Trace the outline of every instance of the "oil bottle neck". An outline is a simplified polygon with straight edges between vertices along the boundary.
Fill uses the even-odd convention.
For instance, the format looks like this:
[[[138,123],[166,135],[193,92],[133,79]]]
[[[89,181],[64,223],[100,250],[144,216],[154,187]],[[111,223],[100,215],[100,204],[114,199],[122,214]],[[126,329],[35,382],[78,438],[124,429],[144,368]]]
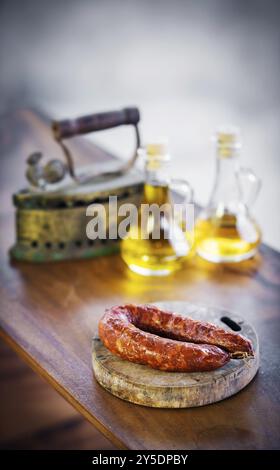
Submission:
[[[157,161],[149,159],[147,159],[146,164],[146,179],[144,187],[144,199],[147,204],[153,204],[155,203],[159,205],[165,204],[169,199],[169,187],[170,179],[168,169],[168,161],[165,161],[158,157]]]
[[[238,162],[237,153],[229,157],[224,157],[220,155],[218,150],[217,154],[216,167],[216,173],[215,182],[210,201],[210,205],[219,206],[223,210],[229,210],[238,203],[240,196],[236,178],[236,172],[238,168]]]
[[[227,158],[224,158],[219,155],[219,151],[217,152],[216,167],[216,178],[217,178],[222,181],[227,182],[231,180],[233,178],[235,178],[235,175],[238,164],[238,159],[239,161],[237,154]]]
[[[213,139],[216,145],[216,152],[217,156],[216,165],[216,175],[215,182],[210,201],[210,206],[216,206],[220,208],[221,212],[224,210],[229,210],[237,205],[240,198],[239,189],[236,177],[236,172],[238,168],[238,158],[241,146],[240,138],[238,129],[231,127],[224,127],[216,133]]]
[[[238,163],[238,159],[241,146],[240,140],[237,131],[221,131],[217,133],[215,138],[216,144],[216,154],[217,158],[216,167],[216,185],[219,185],[223,187],[227,185],[230,186],[235,183],[236,177],[236,171]]]
[[[169,168],[170,156],[168,150],[168,146],[167,139],[161,139],[147,144],[145,150],[145,164],[146,184],[153,186],[167,186],[170,181],[169,172]]]
[[[147,158],[145,166],[145,176],[146,184],[157,186],[166,186],[170,183],[169,168],[169,160],[163,156],[155,156],[152,158]]]

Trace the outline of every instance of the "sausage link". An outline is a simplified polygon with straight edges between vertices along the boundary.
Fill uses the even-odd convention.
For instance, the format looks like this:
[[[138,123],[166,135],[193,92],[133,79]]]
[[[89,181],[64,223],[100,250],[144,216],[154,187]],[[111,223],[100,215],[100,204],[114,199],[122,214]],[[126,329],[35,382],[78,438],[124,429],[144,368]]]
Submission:
[[[154,306],[144,306],[126,305],[108,309],[99,323],[99,334],[100,338],[106,347],[113,353],[124,359],[137,363],[151,366],[153,368],[165,371],[190,372],[210,371],[218,368],[227,363],[230,359],[229,353],[214,345],[208,344],[196,344],[180,340],[174,339],[174,335],[172,332],[172,338],[168,338],[154,334],[154,332],[160,334],[169,335],[171,326],[166,327],[166,317],[161,315],[166,313],[156,308],[157,315],[155,315]],[[154,320],[148,321],[146,315],[149,311],[152,311],[150,318]],[[179,316],[168,312],[168,314],[173,316],[175,321]]]
[[[227,331],[213,324],[196,320],[177,314],[162,310],[152,305],[141,305],[139,306],[131,305],[124,306],[130,313],[131,322],[139,328],[156,334],[160,336],[166,336],[181,341],[186,341],[196,343],[204,343],[218,346],[227,351],[237,356],[253,355],[253,350],[251,342],[241,335],[236,333]]]

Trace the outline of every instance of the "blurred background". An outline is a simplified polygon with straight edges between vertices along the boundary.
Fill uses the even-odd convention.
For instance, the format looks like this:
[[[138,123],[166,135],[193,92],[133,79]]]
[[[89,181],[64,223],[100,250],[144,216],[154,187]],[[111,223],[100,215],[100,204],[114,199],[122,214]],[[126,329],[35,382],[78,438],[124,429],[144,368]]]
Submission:
[[[280,212],[278,208],[280,197],[279,173],[280,165],[280,88],[279,84],[280,66],[280,3],[276,0],[153,0],[1,0],[0,55],[0,68],[1,112],[23,106],[39,108],[55,118],[74,117],[78,115],[136,104],[142,111],[141,131],[144,141],[163,135],[168,135],[174,161],[173,174],[190,180],[194,187],[197,202],[206,203],[213,181],[215,165],[210,137],[218,125],[230,123],[241,127],[243,138],[242,166],[251,166],[263,181],[263,189],[253,210],[263,229],[264,240],[280,250]],[[131,148],[126,129],[96,134],[93,138],[121,156],[128,156]]]
[[[141,129],[144,142],[164,135],[168,135],[174,163],[173,174],[188,179],[194,187],[197,202],[206,203],[213,181],[215,167],[214,154],[210,138],[214,130],[221,124],[234,124],[241,128],[243,138],[242,165],[252,167],[263,180],[262,190],[253,212],[263,228],[264,241],[280,250],[280,212],[278,206],[280,198],[279,172],[280,126],[280,3],[276,0],[137,0],[0,0],[0,114],[4,115],[20,107],[33,107],[43,111],[53,118],[69,117],[131,105],[138,105],[142,114]],[[8,417],[14,411],[18,414],[21,425],[15,430],[10,423],[9,445],[43,446],[43,442],[64,442],[64,447],[102,446],[110,445],[88,425],[58,395],[14,359],[15,367],[24,370],[20,392],[25,399],[20,403],[15,392],[14,401],[5,371],[1,373],[6,380],[1,393],[5,420],[0,420],[7,430]],[[118,129],[95,135],[94,140],[122,157],[128,157],[132,143],[127,141],[127,131]],[[36,398],[26,399],[36,383],[40,403],[35,405]],[[53,429],[47,440],[44,436],[49,426]],[[80,429],[79,439],[72,429]],[[32,402],[28,409],[23,406]]]

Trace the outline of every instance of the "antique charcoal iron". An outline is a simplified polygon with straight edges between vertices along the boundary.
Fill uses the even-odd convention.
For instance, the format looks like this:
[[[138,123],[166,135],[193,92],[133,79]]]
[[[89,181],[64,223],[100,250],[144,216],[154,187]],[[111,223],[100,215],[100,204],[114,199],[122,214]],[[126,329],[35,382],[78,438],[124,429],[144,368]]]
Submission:
[[[124,202],[139,204],[143,188],[143,176],[134,167],[140,142],[139,130],[137,126],[140,119],[138,108],[127,108],[122,110],[95,114],[73,120],[55,121],[51,124],[53,135],[62,150],[65,160],[49,160],[45,165],[41,164],[42,154],[38,152],[32,154],[27,160],[27,167],[26,176],[30,186],[14,194],[13,199],[16,210],[16,220],[17,238],[16,243],[10,250],[11,258],[35,262],[40,262],[79,258],[89,258],[118,251],[119,244],[117,239],[101,239],[91,240],[86,237],[86,226],[90,219],[86,215],[86,209],[90,204],[99,203],[104,205],[106,213],[106,228],[118,223],[117,213],[109,223],[108,210],[109,196],[118,196],[118,205]],[[70,150],[65,144],[64,139],[87,133],[116,127],[122,125],[133,125],[136,137],[135,151],[129,161],[121,165],[119,160],[115,160],[113,168],[111,162],[103,164],[95,164],[80,168],[75,167],[74,158]]]

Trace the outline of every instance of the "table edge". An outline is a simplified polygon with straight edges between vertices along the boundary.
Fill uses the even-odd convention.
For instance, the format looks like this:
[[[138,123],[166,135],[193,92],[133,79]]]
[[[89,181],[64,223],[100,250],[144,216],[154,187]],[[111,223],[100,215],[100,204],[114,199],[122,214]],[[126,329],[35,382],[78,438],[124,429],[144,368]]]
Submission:
[[[71,405],[88,421],[110,441],[119,449],[124,450],[128,450],[126,444],[107,428],[78,401],[54,378],[45,370],[40,365],[23,347],[21,347],[1,326],[0,331],[0,337],[4,340],[6,344],[14,350],[18,356],[24,360],[31,368],[31,369],[45,380]]]

